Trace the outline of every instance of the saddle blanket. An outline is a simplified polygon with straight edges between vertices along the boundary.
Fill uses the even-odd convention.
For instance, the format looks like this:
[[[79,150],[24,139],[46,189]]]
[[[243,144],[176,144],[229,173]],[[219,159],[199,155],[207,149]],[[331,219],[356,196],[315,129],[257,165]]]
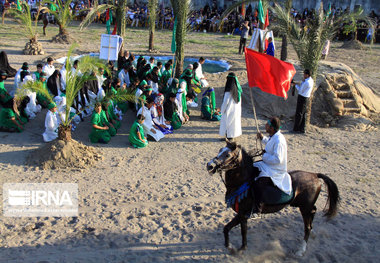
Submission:
[[[273,186],[266,186],[264,192],[263,190],[262,202],[267,205],[277,205],[284,204],[288,203],[293,200],[294,196],[294,190],[292,190],[292,192],[289,196],[278,188]]]

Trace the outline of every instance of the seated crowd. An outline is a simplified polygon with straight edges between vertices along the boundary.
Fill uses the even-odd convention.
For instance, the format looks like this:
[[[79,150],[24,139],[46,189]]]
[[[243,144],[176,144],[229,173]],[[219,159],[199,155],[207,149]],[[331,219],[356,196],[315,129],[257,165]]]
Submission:
[[[123,116],[128,109],[136,112],[136,119],[130,130],[129,141],[135,148],[141,148],[148,145],[148,138],[157,141],[172,133],[190,120],[190,114],[189,107],[198,107],[198,95],[205,89],[202,95],[201,106],[202,118],[214,121],[220,120],[220,114],[215,105],[215,91],[209,86],[201,68],[206,59],[201,57],[198,62],[188,65],[178,79],[173,77],[173,60],[169,60],[163,65],[160,61],[156,63],[154,56],[147,60],[142,56],[137,59],[127,51],[117,60],[117,66],[112,62],[108,63],[109,71],[99,67],[98,72],[88,72],[92,77],[84,83],[83,87],[78,93],[69,112],[73,131],[86,117],[91,116],[92,129],[88,137],[92,143],[108,143],[112,137],[116,135],[121,123]],[[29,65],[25,62],[15,75],[14,86],[8,92],[4,85],[7,75],[6,71],[0,71],[0,102],[2,107],[0,113],[0,130],[8,132],[22,132],[25,128],[24,124],[35,117],[42,107],[48,109],[45,120],[45,131],[43,135],[43,141],[48,142],[58,138],[58,128],[66,114],[66,77],[68,73],[64,65],[61,69],[54,68],[53,59],[49,57],[45,65],[37,64],[34,72],[29,70]],[[42,92],[33,92],[27,86],[34,82],[41,83],[42,89],[51,95],[47,96]],[[84,75],[78,68],[81,60],[75,60],[70,70],[70,75]],[[128,95],[130,99],[121,96]],[[18,95],[22,92],[22,96]]]

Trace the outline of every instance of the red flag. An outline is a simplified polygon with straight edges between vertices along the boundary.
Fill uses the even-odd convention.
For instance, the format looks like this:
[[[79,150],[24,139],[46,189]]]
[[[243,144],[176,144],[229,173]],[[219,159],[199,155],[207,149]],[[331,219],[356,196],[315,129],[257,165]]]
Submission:
[[[117,33],[117,24],[116,22],[112,33],[110,34],[112,35],[116,35]]]
[[[265,20],[264,29],[266,29],[269,25],[269,18],[268,13],[269,13],[267,9],[267,11]]]
[[[242,3],[241,12],[241,14],[244,20],[245,15],[246,7],[245,9],[245,5],[246,4]]]
[[[262,91],[278,96],[282,97],[287,98],[287,92],[289,89],[291,81],[296,72],[295,68],[292,64],[282,61],[272,56],[260,53],[246,47],[245,53],[248,81],[249,87],[259,87]]]

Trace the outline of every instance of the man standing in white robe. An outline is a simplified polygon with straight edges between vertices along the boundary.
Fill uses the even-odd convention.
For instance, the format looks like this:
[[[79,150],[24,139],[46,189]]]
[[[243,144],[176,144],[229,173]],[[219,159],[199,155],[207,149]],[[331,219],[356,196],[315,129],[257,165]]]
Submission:
[[[44,66],[42,71],[46,74],[46,78],[48,78],[54,73],[55,69],[54,65],[53,64],[53,59],[50,57],[48,57],[47,62],[48,63]]]
[[[145,120],[143,124],[142,124],[144,129],[144,133],[150,135],[156,141],[158,141],[165,137],[164,136],[164,135],[153,122],[151,115],[151,110],[150,112],[151,106],[152,108],[154,104],[154,100],[150,97],[149,96],[146,100],[147,106],[145,106],[141,107],[136,116],[140,114],[144,116]]]
[[[254,167],[258,168],[259,176],[255,178],[254,190],[256,207],[254,205],[253,214],[261,212],[261,204],[264,186],[275,186],[289,196],[292,192],[292,185],[291,178],[287,171],[287,145],[286,140],[280,129],[280,120],[276,117],[272,117],[266,124],[266,130],[270,137],[263,136],[261,133],[257,133],[257,137],[262,140],[264,144],[266,144],[264,152],[262,156],[262,161],[254,163]]]
[[[239,82],[237,78],[232,71],[227,77],[227,81],[226,83],[223,102],[221,108],[221,112],[222,116],[220,122],[219,135],[223,137],[223,140],[226,136],[230,140],[242,135],[241,122],[241,97],[242,89]]]
[[[48,105],[48,107],[49,111],[47,112],[45,120],[45,131],[43,134],[43,141],[48,142],[52,141],[58,137],[58,130],[59,122],[57,116],[57,109],[56,104],[53,102]]]
[[[200,57],[198,64],[198,66],[195,71],[195,76],[201,81],[202,87],[206,87],[205,88],[209,86],[209,84],[205,77],[203,73],[202,65],[205,63],[205,59],[202,57]]]

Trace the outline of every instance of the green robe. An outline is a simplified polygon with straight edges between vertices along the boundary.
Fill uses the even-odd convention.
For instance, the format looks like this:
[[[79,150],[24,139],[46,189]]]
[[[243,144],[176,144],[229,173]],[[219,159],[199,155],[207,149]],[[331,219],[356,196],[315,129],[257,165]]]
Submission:
[[[116,126],[112,127],[111,127],[106,115],[105,111],[103,109],[100,114],[102,123],[103,123],[107,126],[109,127],[108,133],[109,131],[109,133],[112,137],[116,135],[117,131],[115,127]]]
[[[182,105],[182,110],[184,114],[185,112],[188,116],[190,112],[189,111],[187,105],[186,96],[184,92],[181,94],[182,97],[181,101]]]
[[[163,88],[163,89],[168,87],[168,81],[171,77],[171,74],[172,76],[170,69],[169,71],[165,70],[163,73],[161,79],[160,77],[161,84]]]
[[[120,124],[121,125],[119,120],[118,119],[118,118],[114,112],[114,109],[112,103],[110,103],[107,110],[108,111],[108,115],[110,119],[115,121],[115,123],[113,124],[116,129],[116,130],[120,128]]]
[[[90,140],[92,143],[96,143],[100,142],[107,143],[110,141],[111,137],[110,132],[109,134],[108,130],[102,130],[92,127],[92,130],[89,136]],[[94,111],[92,115],[91,123],[98,126],[105,127],[103,124],[103,122],[100,114],[95,111]]]
[[[14,118],[17,122],[19,124],[22,126],[17,117],[15,112],[10,108],[2,108],[0,112],[0,127],[2,127],[8,130],[12,130],[12,129],[18,132],[22,132],[23,130],[18,127],[12,120]]]
[[[39,93],[37,93],[36,96],[38,103],[42,105],[45,109],[51,101],[45,96],[43,94]],[[46,90],[47,88],[46,80],[43,84],[43,86]]]
[[[178,112],[173,112],[173,113],[172,117],[167,119],[169,122],[170,120],[170,125],[172,126],[174,130],[176,130],[180,128],[181,128],[182,124],[181,120],[177,113]]]
[[[215,111],[215,107],[213,110],[212,105],[211,103],[210,105],[210,100],[208,96],[204,96],[202,99],[201,112],[204,119],[214,121],[218,121],[221,119],[221,115],[216,114]]]
[[[148,144],[148,142],[146,138],[145,137],[143,127],[142,125],[138,123],[137,119],[133,124],[130,130],[129,138],[129,142],[136,148],[143,148],[147,146]],[[142,142],[139,138],[137,134],[137,132],[139,132],[144,142]]]
[[[4,81],[3,81],[1,82],[0,83],[0,101],[1,103],[5,103],[12,99],[12,96],[10,96],[5,88],[4,83]]]

